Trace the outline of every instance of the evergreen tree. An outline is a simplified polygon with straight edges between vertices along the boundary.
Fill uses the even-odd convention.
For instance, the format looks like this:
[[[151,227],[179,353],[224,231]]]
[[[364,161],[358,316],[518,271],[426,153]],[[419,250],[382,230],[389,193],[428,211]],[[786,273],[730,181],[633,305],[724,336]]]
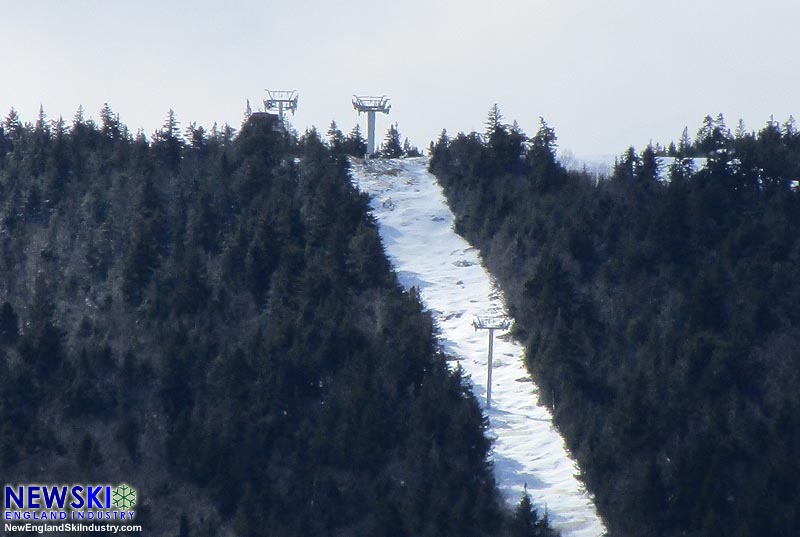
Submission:
[[[489,111],[485,125],[485,133],[487,138],[489,139],[505,126],[502,124],[503,118],[497,103],[492,105]]]
[[[359,125],[357,123],[349,134],[346,140],[345,151],[348,154],[355,157],[363,158],[367,149],[367,144],[361,133]]]
[[[737,127],[735,133],[735,137],[737,140],[741,140],[743,138],[747,135],[747,132],[744,121],[740,118],[738,122]]]
[[[701,150],[705,155],[709,155],[725,147],[728,141],[731,137],[730,132],[725,124],[723,115],[720,112],[715,119],[708,115],[704,118],[703,123],[697,134],[695,146]]]
[[[34,132],[40,134],[47,136],[49,135],[49,127],[44,110],[42,104],[40,104],[37,119],[34,125]]]
[[[523,494],[512,518],[510,536],[508,537],[536,537],[540,534],[538,532],[539,520],[538,515],[534,507],[526,490]]]
[[[205,128],[197,125],[194,121],[187,127],[184,138],[188,140],[189,145],[193,150],[202,151],[207,147],[208,137]]]
[[[668,146],[667,151],[667,156],[672,157],[677,157],[678,153],[678,150],[676,145],[674,141],[671,141]]]
[[[639,165],[636,171],[638,178],[644,181],[655,181],[658,179],[660,166],[656,152],[652,146],[649,143],[642,152]]]
[[[785,137],[790,138],[797,137],[798,131],[795,118],[791,114],[783,125],[783,133]]]
[[[540,116],[540,124],[538,129],[531,141],[531,153],[534,158],[541,159],[549,159],[555,163],[557,147],[557,137],[553,128],[548,125],[544,118]]]
[[[80,104],[73,117],[73,125],[72,123],[73,129],[77,125],[83,125],[85,122],[84,114],[85,114],[83,106]]]
[[[559,533],[550,528],[547,516],[540,518],[528,494],[526,486],[519,503],[510,522],[509,531],[509,537],[558,537]]]
[[[405,156],[410,157],[417,157],[421,156],[421,153],[417,147],[412,145],[407,137],[404,139],[402,151]]]
[[[331,121],[327,134],[329,139],[329,143],[332,149],[337,153],[341,152],[345,150],[347,140],[342,132],[338,127],[335,121]]]
[[[4,123],[5,127],[5,131],[13,138],[17,137],[21,134],[22,130],[22,125],[20,121],[19,116],[15,109],[12,107],[9,112],[6,118]]]
[[[171,108],[161,129],[154,134],[154,149],[158,157],[170,171],[176,171],[181,155],[181,149],[183,146],[183,141],[180,134],[180,126],[174,112]]]
[[[57,141],[63,142],[67,135],[68,135],[68,131],[65,120],[64,121],[63,116],[59,116],[59,118],[52,123],[54,134]]]
[[[170,108],[162,128],[158,131],[154,137],[154,140],[158,140],[165,141],[175,139],[180,139],[180,125],[176,118],[174,110]]]
[[[121,134],[119,121],[107,103],[104,104],[100,112],[101,125],[100,123],[100,132],[105,138],[113,140],[120,138]]]
[[[403,148],[400,141],[400,135],[396,123],[389,126],[384,142],[381,147],[380,154],[382,158],[398,158],[403,156]]]
[[[683,131],[679,140],[678,147],[678,156],[683,157],[688,157],[695,156],[692,154],[693,148],[691,139],[688,132],[688,127],[685,127]]]

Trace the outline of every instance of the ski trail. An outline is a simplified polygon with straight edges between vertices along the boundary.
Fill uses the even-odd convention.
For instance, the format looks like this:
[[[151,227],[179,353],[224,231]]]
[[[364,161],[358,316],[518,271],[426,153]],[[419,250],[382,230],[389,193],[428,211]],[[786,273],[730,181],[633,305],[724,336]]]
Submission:
[[[372,196],[371,204],[385,249],[402,283],[407,288],[416,285],[427,308],[434,316],[441,331],[441,339],[446,352],[455,357],[472,380],[473,391],[485,408],[488,331],[474,331],[471,322],[476,315],[499,314],[504,312],[503,296],[481,264],[479,252],[453,230],[453,217],[438,182],[427,170],[427,157],[413,159],[353,162],[353,178],[358,188]],[[531,380],[524,365],[522,346],[497,331],[494,344],[492,407],[487,413],[490,419],[489,435],[494,441],[492,457],[496,479],[501,492],[509,503],[517,504],[525,484],[541,511],[546,506],[552,525],[566,537],[598,537],[606,532],[590,496],[576,476],[580,471],[566,451],[563,440],[553,426],[550,411],[537,404],[537,387]]]

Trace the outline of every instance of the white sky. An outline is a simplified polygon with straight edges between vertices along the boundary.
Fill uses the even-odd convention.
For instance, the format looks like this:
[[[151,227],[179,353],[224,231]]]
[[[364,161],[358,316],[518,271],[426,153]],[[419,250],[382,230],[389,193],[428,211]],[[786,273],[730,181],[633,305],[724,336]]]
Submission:
[[[667,0],[657,3],[638,0],[404,0],[362,2],[351,0],[238,1],[96,0],[0,0],[0,115],[14,106],[26,121],[34,121],[40,102],[50,118],[71,118],[80,103],[94,118],[105,100],[134,132],[141,127],[150,136],[172,107],[183,126],[193,121],[208,127],[215,121],[239,127],[248,97],[256,109],[264,97],[264,88],[299,90],[301,107],[292,122],[299,131],[315,124],[323,133],[333,118],[346,133],[360,120],[350,103],[351,94],[388,94],[394,106],[389,117],[379,115],[378,130],[381,139],[390,121],[399,123],[400,132],[422,148],[445,127],[451,133],[482,128],[489,107],[496,101],[508,121],[516,119],[528,134],[534,134],[541,114],[556,130],[561,148],[580,155],[621,153],[627,146],[677,139],[685,125],[693,136],[705,114],[723,113],[732,129],[741,116],[750,130],[760,128],[772,113],[781,121],[800,112],[800,3],[789,0]]]

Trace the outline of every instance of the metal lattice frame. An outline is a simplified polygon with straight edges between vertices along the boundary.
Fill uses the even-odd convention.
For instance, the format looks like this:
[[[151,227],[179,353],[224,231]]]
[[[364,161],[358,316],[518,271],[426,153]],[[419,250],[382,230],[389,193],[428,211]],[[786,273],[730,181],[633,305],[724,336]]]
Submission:
[[[298,94],[297,90],[272,90],[266,89],[269,98],[263,102],[267,111],[277,111],[281,121],[283,122],[285,111],[291,111],[294,116],[298,106]]]
[[[510,326],[510,320],[504,316],[477,316],[473,321],[473,326],[476,330],[481,329],[498,329],[507,330]]]
[[[353,95],[352,103],[354,108],[360,113],[365,112],[380,112],[385,114],[389,113],[391,106],[389,103],[389,99],[386,95],[380,96],[363,96]]]

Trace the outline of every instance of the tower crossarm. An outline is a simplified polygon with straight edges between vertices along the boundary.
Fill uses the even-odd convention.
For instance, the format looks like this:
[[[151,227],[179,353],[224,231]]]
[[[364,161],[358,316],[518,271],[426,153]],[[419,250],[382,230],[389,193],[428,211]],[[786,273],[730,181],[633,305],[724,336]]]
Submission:
[[[388,114],[391,108],[391,104],[389,104],[389,99],[386,95],[380,96],[363,96],[353,95],[352,103],[354,108],[360,113],[363,112],[382,112],[380,113]]]
[[[285,110],[290,111],[294,114],[296,112],[298,104],[298,94],[297,90],[272,90],[266,89],[268,97],[264,102],[265,108],[272,111],[277,110],[281,111]]]
[[[507,317],[501,316],[476,316],[472,323],[475,330],[491,329],[492,330],[507,330],[510,326],[510,321]]]

